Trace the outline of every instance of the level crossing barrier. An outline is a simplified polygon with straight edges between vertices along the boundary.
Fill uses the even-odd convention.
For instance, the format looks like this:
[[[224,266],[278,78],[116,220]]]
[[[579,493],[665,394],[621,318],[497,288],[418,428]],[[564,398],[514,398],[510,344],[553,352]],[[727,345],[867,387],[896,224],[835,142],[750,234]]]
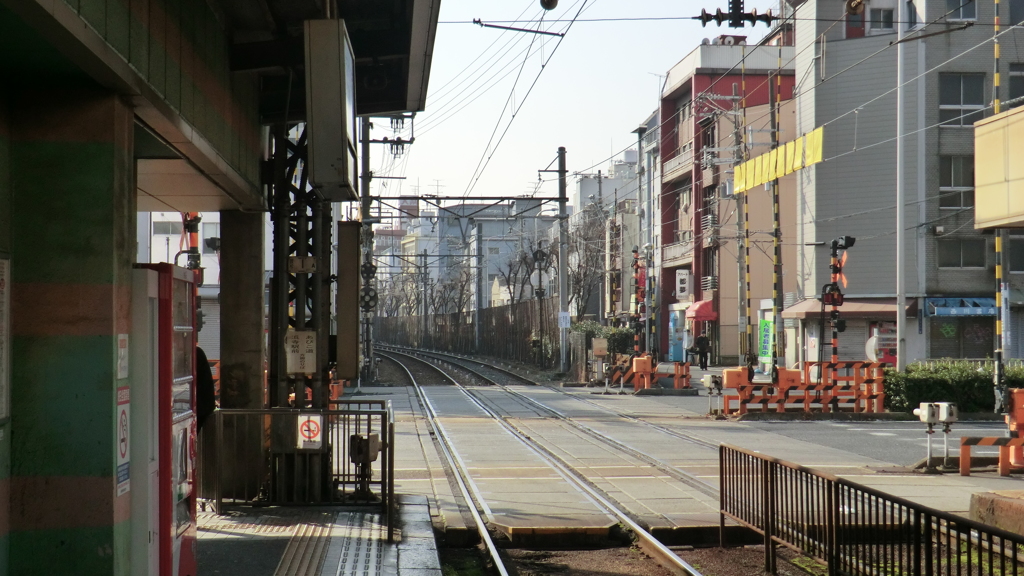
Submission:
[[[804,362],[803,371],[781,368],[777,369],[779,375],[777,383],[749,381],[747,369],[739,368],[723,370],[723,388],[737,390],[736,395],[725,397],[725,408],[728,413],[743,414],[754,411],[766,412],[772,410],[779,413],[795,410],[814,412],[850,411],[860,413],[884,413],[884,363],[860,362]]]
[[[998,446],[998,471],[1000,476],[1009,476],[1011,469],[1011,450],[1024,448],[1024,438],[1018,437],[961,437],[959,471],[961,476],[969,476],[971,467],[971,446]]]
[[[821,561],[830,576],[875,576],[887,574],[996,576],[1024,574],[1024,536],[921,505],[850,481],[737,447],[722,444],[720,448],[720,544],[726,546],[725,523],[728,518],[760,534],[764,544],[764,564],[766,572],[776,573],[776,546],[783,546]]]
[[[201,432],[197,455],[199,498],[211,504],[218,513],[227,505],[327,505],[334,504],[379,506],[387,518],[390,539],[393,530],[394,486],[394,414],[389,400],[335,400],[325,409],[218,409]]]
[[[842,362],[805,362],[803,368],[805,384],[820,386],[822,412],[838,411],[845,408],[857,413],[884,413],[884,371],[888,364],[878,362],[844,361]]]

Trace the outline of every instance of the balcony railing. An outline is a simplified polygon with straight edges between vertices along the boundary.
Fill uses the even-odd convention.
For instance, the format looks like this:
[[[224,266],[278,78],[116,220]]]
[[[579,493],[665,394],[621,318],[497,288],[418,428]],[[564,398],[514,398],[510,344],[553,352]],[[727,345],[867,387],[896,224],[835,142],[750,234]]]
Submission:
[[[676,156],[664,162],[662,166],[662,182],[670,181],[688,171],[692,168],[693,160],[693,150],[680,151]]]

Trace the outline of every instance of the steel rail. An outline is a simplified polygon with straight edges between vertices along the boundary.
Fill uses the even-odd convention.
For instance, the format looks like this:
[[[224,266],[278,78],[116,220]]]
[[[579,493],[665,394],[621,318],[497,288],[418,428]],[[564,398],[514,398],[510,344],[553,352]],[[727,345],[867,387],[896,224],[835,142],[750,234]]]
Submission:
[[[641,424],[664,433],[688,442],[708,448],[717,452],[718,444],[675,430],[656,424],[629,414],[608,409],[607,407],[577,395],[569,393],[557,388],[538,384],[520,375],[500,367],[477,360],[473,360],[441,352],[416,350],[420,353],[437,357],[454,358],[459,361],[477,364],[483,367],[499,372],[529,385],[540,385],[580,402],[593,406],[609,414],[614,415],[633,422]],[[399,350],[403,349],[389,345],[388,348]]]
[[[497,386],[510,395],[527,402],[592,437],[616,449],[632,456],[711,497],[717,498],[719,494],[718,488],[654,456],[613,439],[559,411],[523,394],[497,382],[474,369],[458,363],[458,366],[490,384]],[[593,402],[594,406],[609,414],[621,417],[629,421],[642,424],[667,434],[715,451],[719,449],[718,445],[646,421],[620,412],[609,410]],[[548,386],[547,388],[586,403],[591,402]],[[469,362],[491,368],[491,366],[474,360]],[[417,351],[423,355],[437,357],[437,353],[425,353]],[[529,382],[520,376],[508,373],[519,380]],[[495,369],[504,373],[503,369]]]
[[[463,474],[469,479],[469,474],[461,460],[454,457],[454,449],[446,433],[438,421],[436,412],[409,369],[404,364],[393,357],[382,354],[380,355],[392,360],[404,370],[412,383],[418,398],[428,416],[427,421],[433,433],[438,440],[444,456],[452,470],[457,484],[477,527],[478,532],[492,559],[498,572],[502,576],[510,576],[499,553],[475,504],[463,479]],[[479,503],[483,505],[482,498]]]
[[[599,491],[591,486],[583,475],[572,466],[550,451],[531,437],[520,430],[483,403],[479,398],[438,367],[418,358],[416,359],[437,370],[450,380],[476,405],[522,443],[531,448],[544,459],[562,476],[591,498],[633,532],[636,536],[639,547],[659,564],[675,573],[685,576],[703,576],[700,572],[663,544],[631,518],[628,514]],[[405,356],[416,357],[408,353],[393,352]],[[477,376],[490,380],[476,372]]]

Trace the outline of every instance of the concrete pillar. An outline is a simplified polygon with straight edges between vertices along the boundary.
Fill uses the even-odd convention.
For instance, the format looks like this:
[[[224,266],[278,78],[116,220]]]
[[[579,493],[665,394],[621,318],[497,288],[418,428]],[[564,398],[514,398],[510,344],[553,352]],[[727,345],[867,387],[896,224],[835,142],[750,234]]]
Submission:
[[[10,188],[11,184],[10,165],[10,120],[8,103],[4,95],[0,93],[0,256],[7,258],[10,253]],[[0,575],[10,574],[7,570],[10,542],[10,430],[11,426],[8,411],[7,415],[0,413]],[[9,385],[4,389],[0,389],[0,404],[9,406]],[[0,371],[10,360],[10,349],[7,347],[0,352],[3,357],[0,361]],[[6,382],[10,373],[0,373],[0,382]],[[9,287],[0,287],[0,294],[9,295]],[[10,342],[0,340],[0,347]],[[0,323],[0,331],[6,327]]]
[[[13,94],[10,101],[10,131],[12,308],[11,317],[12,346],[10,460],[9,574],[28,575],[68,574],[128,574],[130,550],[130,492],[117,497],[116,480],[117,435],[116,420],[117,388],[130,386],[128,378],[118,378],[118,334],[130,334],[131,267],[135,256],[136,207],[133,162],[133,113],[127,104],[115,95],[84,84],[69,83]]]
[[[264,393],[265,338],[264,331],[264,214],[235,211],[221,211],[221,297],[221,407],[226,408],[264,408]]]

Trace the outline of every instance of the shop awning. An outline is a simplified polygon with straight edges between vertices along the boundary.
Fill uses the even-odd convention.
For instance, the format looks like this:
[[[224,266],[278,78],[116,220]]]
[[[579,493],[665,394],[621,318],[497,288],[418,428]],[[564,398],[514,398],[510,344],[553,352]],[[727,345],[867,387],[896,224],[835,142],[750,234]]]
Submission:
[[[896,320],[896,298],[846,298],[844,304],[839,309],[843,318]],[[809,299],[798,303],[783,310],[781,316],[786,319],[814,319],[820,317],[821,309],[821,301],[816,299]],[[916,299],[908,298],[906,309],[907,316],[915,316],[917,312]],[[831,307],[826,307],[827,314]]]
[[[995,298],[926,298],[926,315],[931,316],[996,316]]]
[[[688,320],[701,321],[715,321],[718,317],[717,312],[714,312],[713,301],[709,300],[703,300],[693,303],[686,311],[686,317]]]

